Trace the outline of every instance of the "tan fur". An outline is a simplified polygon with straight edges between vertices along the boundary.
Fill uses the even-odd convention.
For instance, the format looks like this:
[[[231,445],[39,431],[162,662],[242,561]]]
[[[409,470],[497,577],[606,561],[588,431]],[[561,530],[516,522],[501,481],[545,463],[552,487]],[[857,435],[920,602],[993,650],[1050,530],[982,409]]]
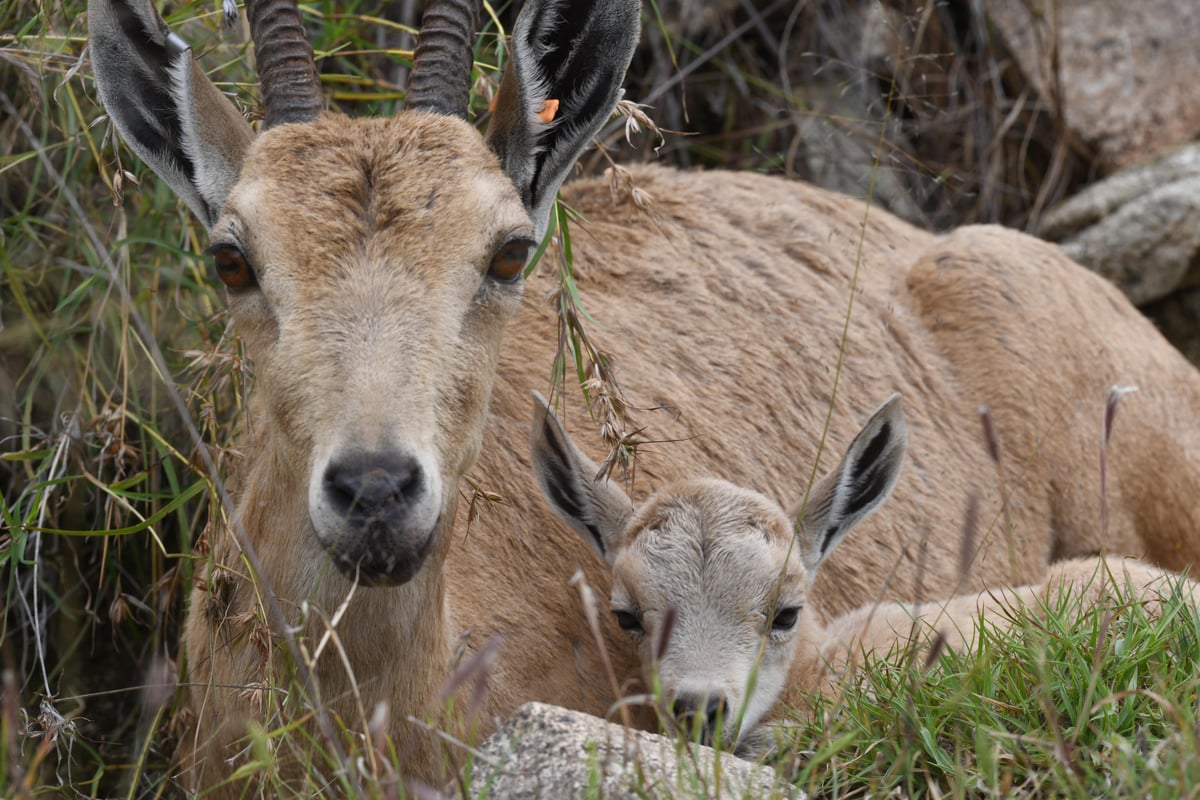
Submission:
[[[828,443],[841,447],[878,386],[894,386],[911,398],[912,462],[890,506],[830,559],[817,582],[815,614],[824,620],[876,597],[917,598],[1040,579],[1050,558],[1109,549],[1180,568],[1197,557],[1194,465],[1200,383],[1195,372],[1114,289],[1036,240],[999,228],[971,228],[934,238],[862,203],[797,183],[747,174],[696,174],[646,167],[633,170],[633,182],[655,199],[653,218],[611,194],[604,180],[578,181],[564,195],[587,221],[573,226],[576,273],[585,304],[632,400],[642,407],[647,439],[672,442],[644,449],[638,468],[655,485],[697,468],[778,491],[815,458],[821,422],[832,395],[839,338],[861,241],[861,270]],[[568,578],[580,567],[600,592],[608,590],[604,571],[527,491],[525,391],[546,385],[558,335],[552,311],[543,300],[552,280],[534,277],[502,342],[515,298],[475,309],[471,298],[494,237],[529,223],[511,185],[468,125],[414,112],[390,121],[325,119],[268,130],[250,149],[214,239],[238,219],[271,307],[252,297],[233,297],[230,309],[257,369],[238,495],[238,510],[286,612],[296,620],[302,602],[331,616],[350,590],[312,535],[306,493],[314,451],[338,436],[370,439],[401,428],[439,453],[443,486],[454,487],[483,444],[473,475],[506,502],[483,508],[468,532],[464,514],[414,580],[399,588],[359,589],[337,628],[359,692],[330,647],[316,671],[326,704],[351,727],[385,699],[412,776],[440,775],[438,747],[405,717],[424,715],[456,662],[495,635],[504,637],[483,720],[535,698],[603,714],[613,701]],[[201,577],[185,639],[210,772],[257,713],[239,688],[263,675],[263,649],[202,612],[208,582]],[[1113,382],[1141,387],[1124,400],[1110,454],[1109,537],[1100,536],[1098,460],[1102,399]],[[991,405],[1001,442],[1018,561],[1010,566],[996,474],[979,435],[976,408]],[[957,538],[923,533],[957,530],[971,491],[980,491],[986,533],[969,577],[958,573]],[[231,539],[218,534],[213,559],[236,575],[229,614],[250,614],[260,605]],[[636,659],[626,639],[607,619],[604,633],[621,682],[637,675]],[[568,391],[569,427],[587,426],[576,392]],[[455,491],[447,488],[443,519],[453,519]],[[497,373],[490,418],[484,407]]]
[[[917,599],[1040,580],[1051,557],[1110,551],[1142,556],[1174,568],[1196,561],[1199,510],[1193,504],[1200,378],[1113,288],[1035,239],[998,228],[967,228],[936,238],[851,199],[793,182],[747,174],[695,174],[644,166],[632,172],[635,184],[655,199],[653,218],[611,194],[604,180],[578,181],[564,198],[587,219],[572,228],[578,284],[632,401],[644,408],[645,438],[671,442],[643,449],[638,470],[654,485],[702,469],[779,492],[816,456],[822,421],[832,395],[839,340],[861,242],[861,268],[828,443],[841,448],[879,386],[895,387],[911,399],[912,461],[890,504],[830,559],[813,590],[815,616],[823,621],[880,596]],[[440,775],[438,747],[405,717],[425,715],[456,662],[496,635],[505,639],[490,679],[483,724],[532,698],[604,714],[613,700],[568,578],[581,567],[598,592],[608,588],[604,569],[527,489],[526,391],[546,386],[557,340],[554,315],[543,299],[553,280],[532,278],[511,326],[508,300],[472,315],[469,302],[491,241],[507,228],[528,224],[513,189],[468,125],[405,112],[392,121],[325,119],[269,131],[254,143],[214,238],[236,217],[253,248],[270,311],[254,298],[232,298],[231,313],[257,369],[237,505],[273,588],[294,620],[302,602],[331,616],[351,587],[313,538],[305,495],[313,452],[332,437],[370,437],[396,425],[435,442],[445,486],[453,487],[483,446],[472,475],[505,502],[484,507],[468,529],[464,513],[414,580],[400,588],[359,588],[338,627],[359,694],[330,647],[316,672],[329,709],[361,730],[357,708],[386,700],[412,776]],[[261,649],[203,613],[207,582],[200,580],[184,637],[212,772],[255,713],[239,688],[263,674]],[[1124,399],[1110,453],[1108,537],[1100,536],[1098,460],[1102,401],[1113,382],[1140,386]],[[995,467],[987,458],[975,410],[984,402],[992,407],[1000,440],[1018,563],[1010,565]],[[972,491],[981,492],[985,534],[969,577],[959,574],[957,530]],[[213,560],[237,575],[229,614],[253,612],[259,603],[230,537],[217,536]],[[636,654],[607,619],[603,630],[620,682],[637,675]],[[583,430],[589,424],[572,389],[567,426]],[[445,520],[453,518],[455,491],[446,490]],[[490,416],[484,409],[496,373]]]

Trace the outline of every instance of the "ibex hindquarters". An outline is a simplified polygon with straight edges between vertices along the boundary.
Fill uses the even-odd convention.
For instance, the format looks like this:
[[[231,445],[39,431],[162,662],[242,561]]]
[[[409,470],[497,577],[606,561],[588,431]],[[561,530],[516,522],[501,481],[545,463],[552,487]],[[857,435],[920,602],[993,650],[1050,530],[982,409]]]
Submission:
[[[1049,541],[1018,539],[1017,548],[1031,547],[1056,559],[1103,553],[1138,555],[1174,571],[1200,561],[1200,506],[1191,500],[1200,484],[1200,390],[1196,371],[1110,283],[1079,268],[1042,242],[996,227],[961,229],[938,241],[908,272],[907,285],[933,348],[952,368],[955,380],[968,400],[989,406],[998,435],[1002,469],[1015,520],[1028,521],[1032,504]],[[1112,410],[1105,485],[1101,479],[1101,457],[1110,391],[1117,387],[1134,389]]]

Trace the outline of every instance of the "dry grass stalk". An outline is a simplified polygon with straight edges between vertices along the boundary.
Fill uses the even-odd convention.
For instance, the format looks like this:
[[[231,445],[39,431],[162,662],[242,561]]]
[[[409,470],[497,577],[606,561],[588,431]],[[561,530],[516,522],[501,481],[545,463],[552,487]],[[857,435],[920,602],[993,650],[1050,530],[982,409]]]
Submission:
[[[991,410],[988,406],[984,405],[978,409],[985,442],[989,456],[996,468],[998,488],[1004,522],[1004,530],[1013,578],[1013,585],[1019,585],[1020,581],[1017,579],[1018,561],[1015,537],[1016,532],[1011,517],[1009,502],[1010,495],[1008,489],[1001,449]]]

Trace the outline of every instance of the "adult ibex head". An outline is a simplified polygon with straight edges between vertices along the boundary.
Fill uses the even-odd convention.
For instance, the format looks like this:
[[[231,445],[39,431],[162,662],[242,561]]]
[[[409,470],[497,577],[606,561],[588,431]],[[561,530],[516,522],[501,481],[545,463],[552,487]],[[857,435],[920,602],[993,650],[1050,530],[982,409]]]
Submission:
[[[528,3],[514,31],[507,69],[486,141],[466,122],[477,11],[474,1],[428,3],[410,78],[408,108],[391,119],[352,119],[325,112],[320,83],[296,3],[278,0],[247,3],[265,106],[258,136],[194,62],[188,45],[171,33],[148,0],[90,0],[91,53],[101,100],[131,148],[166,180],[209,229],[216,273],[228,288],[231,315],[256,367],[258,400],[266,412],[276,466],[306,482],[312,531],[342,572],[367,583],[394,585],[409,581],[437,545],[461,475],[477,456],[503,328],[517,307],[527,260],[545,231],[555,193],[577,156],[611,114],[638,35],[638,0],[573,3],[555,0]]]
[[[535,401],[531,441],[533,472],[550,506],[606,559],[613,572],[611,607],[619,625],[635,638],[649,685],[659,684],[666,706],[686,727],[695,727],[706,741],[733,746],[758,724],[787,686],[798,646],[819,647],[825,633],[805,605],[819,566],[852,529],[887,500],[900,474],[907,448],[907,430],[899,394],[877,409],[852,441],[837,467],[818,482],[793,515],[759,492],[717,479],[695,478],[664,485],[636,509],[621,488],[601,475],[599,468],[571,440],[540,394]]]

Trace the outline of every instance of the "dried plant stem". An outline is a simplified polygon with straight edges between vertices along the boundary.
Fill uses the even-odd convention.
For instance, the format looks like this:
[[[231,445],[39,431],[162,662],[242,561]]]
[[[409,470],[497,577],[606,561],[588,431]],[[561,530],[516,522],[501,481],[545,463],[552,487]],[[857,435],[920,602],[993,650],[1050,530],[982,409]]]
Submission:
[[[1102,420],[1102,434],[1100,450],[1100,521],[1102,541],[1107,548],[1109,526],[1108,501],[1107,495],[1108,449],[1121,397],[1126,394],[1137,391],[1137,386],[1122,386],[1114,384],[1109,388],[1106,398],[1104,412]]]
[[[1020,585],[1020,575],[1015,536],[1016,532],[1012,520],[1009,502],[1010,498],[1000,444],[991,409],[984,405],[979,408],[979,415],[989,456],[996,469],[999,496],[1010,565],[1012,586]]]
[[[567,213],[560,205],[556,205],[556,216],[560,240],[558,266],[559,286],[550,299],[556,309],[559,342],[553,369],[556,384],[565,376],[565,363],[567,351],[571,353],[581,389],[590,412],[599,425],[601,439],[609,449],[609,454],[601,466],[598,476],[610,476],[618,466],[630,481],[634,472],[638,437],[642,430],[634,421],[609,356],[597,347],[583,323],[586,314],[574,278]]]
[[[580,570],[571,578],[571,584],[578,588],[587,624],[596,644],[613,696],[617,700],[616,707],[620,714],[622,723],[627,728],[632,728],[633,724],[626,704],[619,702],[622,695],[620,686],[607,651],[604,638],[600,626],[598,610],[595,594]]]

